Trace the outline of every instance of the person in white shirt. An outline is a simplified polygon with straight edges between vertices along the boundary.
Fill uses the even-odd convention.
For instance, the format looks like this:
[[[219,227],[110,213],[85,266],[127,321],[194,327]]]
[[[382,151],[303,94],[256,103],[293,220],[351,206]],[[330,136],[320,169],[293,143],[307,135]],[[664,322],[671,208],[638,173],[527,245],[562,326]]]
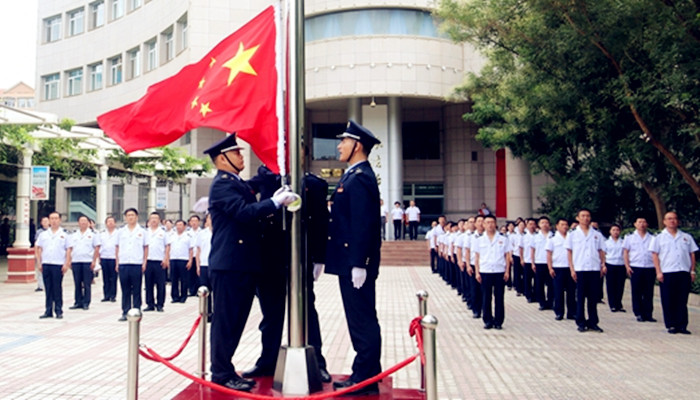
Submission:
[[[577,213],[578,227],[566,236],[565,247],[568,252],[568,260],[571,276],[576,283],[577,297],[577,305],[576,322],[580,333],[590,329],[599,332],[604,332],[598,325],[599,321],[597,311],[597,305],[600,294],[600,280],[606,274],[604,243],[604,238],[599,232],[591,227],[591,211],[584,208]],[[586,319],[585,309],[587,305],[588,319]]]
[[[464,246],[467,250],[463,257],[469,260],[469,265],[466,265],[467,272],[470,277],[470,293],[473,318],[477,319],[482,317],[483,296],[481,284],[476,278],[475,270],[476,260],[476,250],[477,241],[484,233],[484,216],[478,215],[475,219],[474,227],[475,231],[468,239],[468,246],[465,242]]]
[[[526,228],[521,237],[519,251],[523,268],[523,293],[529,303],[535,302],[533,282],[534,281],[535,271],[532,265],[532,256],[531,247],[534,236],[535,238],[537,222],[534,218],[528,218],[526,222]]]
[[[197,274],[199,277],[201,285],[206,286],[211,292],[211,288],[209,280],[209,256],[211,249],[211,239],[212,235],[211,226],[211,215],[207,214],[205,217],[204,229],[200,229],[200,231],[196,238],[196,256]],[[211,302],[211,296],[207,296],[208,312],[210,318],[213,312]]]
[[[388,220],[389,214],[387,207],[384,203],[383,199],[380,199],[380,208],[381,230],[381,236],[382,240],[386,240],[386,225]]]
[[[607,269],[606,278],[606,282],[608,298],[608,302],[611,312],[626,312],[622,304],[622,300],[624,292],[624,288],[626,279],[626,269],[624,264],[623,251],[623,241],[620,237],[621,231],[621,227],[617,224],[613,224],[610,229],[610,237],[605,241],[606,265]]]
[[[44,285],[43,276],[42,272],[40,268],[40,264],[35,258],[35,277],[37,281],[37,287],[34,291],[44,291]],[[38,242],[39,235],[45,231],[49,229],[49,220],[48,216],[45,216],[40,219],[40,225],[35,234],[34,243]],[[36,247],[35,252],[36,254]]]
[[[444,233],[444,227],[446,223],[446,217],[442,214],[438,219],[438,223],[430,240],[431,246],[431,255],[432,253],[435,261],[431,260],[431,264],[434,268],[434,273],[440,273],[441,258],[440,257],[440,246],[439,242],[441,237]]]
[[[420,209],[416,205],[414,200],[411,200],[408,207],[405,212],[407,216],[409,225],[409,240],[417,240],[418,234],[418,227],[420,220]]]
[[[653,317],[653,304],[654,286],[656,278],[656,273],[651,253],[649,248],[653,235],[647,231],[648,224],[644,217],[637,217],[634,224],[636,229],[633,233],[626,235],[623,244],[623,256],[627,274],[630,278],[632,303],[632,308],[638,322],[657,322]]]
[[[513,233],[509,238],[513,252],[513,282],[516,292],[516,296],[522,296],[524,291],[523,266],[522,264],[520,248],[523,235],[525,231],[525,221],[520,218],[518,218],[515,223],[515,229]]]
[[[114,217],[110,216],[105,219],[106,230],[99,234],[100,249],[99,253],[103,274],[103,295],[102,302],[115,302],[117,293],[116,251],[118,236],[118,231],[116,228],[116,221]]]
[[[472,243],[472,250],[475,254],[475,273],[476,279],[481,285],[482,295],[484,330],[493,328],[500,330],[504,321],[505,315],[504,300],[505,284],[509,276],[509,264],[510,260],[508,255],[511,250],[509,241],[505,236],[497,232],[496,227],[497,221],[495,216],[487,214],[484,218],[485,233]],[[491,302],[494,298],[494,308],[492,316]]]
[[[402,227],[404,219],[404,212],[399,201],[394,202],[394,207],[391,211],[391,215],[393,223],[394,229],[394,240],[400,240],[402,236]]]
[[[197,296],[197,292],[200,285],[199,278],[197,274],[197,268],[195,256],[195,251],[196,237],[200,230],[200,217],[197,215],[192,215],[188,221],[190,235],[191,235],[189,264],[187,268],[187,277],[188,275],[187,283],[188,292],[189,296]]]
[[[539,232],[534,234],[531,243],[531,265],[535,272],[535,282],[534,297],[539,303],[539,310],[550,310],[553,306],[553,286],[552,277],[549,273],[547,262],[546,244],[551,235],[549,217],[543,216],[538,219]]]
[[[436,228],[438,225],[438,221],[433,221],[431,225],[431,229],[427,232],[425,237],[428,247],[430,259],[430,264],[431,270],[434,274],[436,272],[435,257],[435,249],[434,244],[433,237],[436,233]]]
[[[172,277],[171,291],[172,303],[185,303],[187,298],[188,282],[187,270],[191,267],[191,246],[192,236],[190,232],[186,230],[186,225],[184,220],[177,220],[175,224],[175,232],[170,239],[170,264],[172,271],[171,279]]]
[[[695,265],[696,259],[694,253],[698,251],[698,247],[692,236],[684,232],[678,228],[679,222],[677,214],[671,211],[664,215],[663,223],[665,227],[663,231],[653,238],[649,246],[660,286],[661,302],[665,326],[670,334],[691,334],[687,329],[688,321],[688,315],[687,304],[691,283],[695,281],[696,275]]]
[[[117,244],[115,251],[116,259],[116,271],[118,271],[122,294],[122,314],[118,321],[126,321],[126,315],[130,308],[136,308],[140,309],[142,302],[141,293],[143,272],[145,271],[148,257],[148,244],[147,231],[138,224],[138,211],[134,208],[129,208],[124,213],[125,218],[127,225],[120,229]]]
[[[61,221],[61,217],[59,213],[55,211],[49,214],[49,220],[50,228],[41,233],[36,243],[35,255],[44,279],[46,300],[45,305],[45,313],[40,316],[41,319],[53,317],[54,313],[57,319],[63,318],[62,282],[63,276],[70,267],[71,261],[71,252],[68,235],[60,225]]]
[[[100,245],[98,235],[93,232],[89,227],[89,220],[86,216],[82,215],[78,218],[79,229],[69,237],[69,246],[71,249],[71,267],[75,286],[74,295],[74,304],[68,309],[79,309],[88,310],[91,299],[91,286],[94,275],[94,270],[99,254],[99,249]]]
[[[565,241],[569,230],[568,220],[560,218],[556,224],[556,234],[548,239],[546,246],[547,254],[547,263],[550,275],[553,279],[554,295],[554,303],[553,307],[555,315],[555,320],[559,321],[563,319],[565,310],[567,319],[571,320],[575,319],[576,311],[576,284],[573,280],[569,268],[567,251],[565,247]]]
[[[147,306],[143,312],[154,311],[163,312],[166,288],[165,282],[166,276],[166,270],[169,264],[169,240],[168,235],[160,224],[160,216],[157,212],[153,212],[149,215],[148,224],[148,256],[145,273],[145,284],[146,302]],[[154,289],[156,293],[154,297]]]

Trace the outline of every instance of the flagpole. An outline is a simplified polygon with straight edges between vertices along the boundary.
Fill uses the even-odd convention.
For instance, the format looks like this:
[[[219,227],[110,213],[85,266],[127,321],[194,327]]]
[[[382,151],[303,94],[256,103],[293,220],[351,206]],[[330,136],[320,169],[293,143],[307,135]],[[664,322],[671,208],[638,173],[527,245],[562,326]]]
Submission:
[[[280,391],[285,395],[306,395],[322,389],[319,371],[313,347],[307,346],[306,324],[307,303],[306,286],[306,270],[301,261],[302,248],[301,213],[296,212],[292,214],[291,229],[291,247],[289,276],[288,307],[288,346],[282,346],[278,358],[273,385],[274,389]],[[291,187],[294,192],[301,194],[301,180],[303,175],[302,160],[302,139],[305,128],[305,81],[304,32],[304,0],[291,0],[286,2],[287,25],[283,31],[287,32],[288,54],[288,114],[289,151]]]

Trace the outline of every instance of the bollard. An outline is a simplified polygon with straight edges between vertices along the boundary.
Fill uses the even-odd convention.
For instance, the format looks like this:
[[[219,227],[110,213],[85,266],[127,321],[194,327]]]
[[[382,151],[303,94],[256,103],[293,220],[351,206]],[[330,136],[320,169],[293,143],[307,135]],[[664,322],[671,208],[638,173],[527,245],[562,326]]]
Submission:
[[[199,370],[200,368],[199,374],[202,379],[206,379],[206,341],[207,335],[208,313],[209,313],[207,300],[210,293],[208,288],[205,286],[200,286],[197,293],[199,297],[199,311],[201,318],[199,328],[199,348],[198,352]]]
[[[418,301],[418,311],[420,317],[424,317],[427,313],[427,307],[428,293],[424,290],[419,290],[416,294]],[[419,362],[420,366],[420,376],[421,388],[420,386],[421,391],[425,391],[425,372],[423,364]]]
[[[138,399],[138,380],[139,358],[140,326],[140,322],[143,316],[139,308],[131,308],[127,314],[127,319],[129,328],[128,339],[128,358],[127,381],[127,400],[134,400]]]
[[[436,337],[435,333],[438,323],[437,318],[431,315],[427,315],[422,318],[421,323],[423,335],[423,339],[425,358],[425,378],[424,383],[426,395],[425,400],[437,400],[437,372],[436,349]]]

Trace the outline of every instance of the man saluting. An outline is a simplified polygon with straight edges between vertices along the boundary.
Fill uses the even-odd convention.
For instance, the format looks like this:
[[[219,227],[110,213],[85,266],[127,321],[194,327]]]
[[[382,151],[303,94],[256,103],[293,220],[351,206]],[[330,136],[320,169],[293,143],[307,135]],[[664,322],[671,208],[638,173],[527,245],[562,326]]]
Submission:
[[[350,165],[340,180],[333,195],[329,221],[326,266],[326,272],[337,275],[349,330],[353,347],[357,354],[352,367],[352,374],[347,381],[333,383],[339,389],[349,387],[381,372],[380,358],[381,350],[381,335],[375,307],[375,282],[377,278],[380,259],[381,237],[376,234],[380,229],[381,221],[377,211],[380,197],[376,177],[367,159],[372,147],[380,142],[371,132],[353,121],[349,121],[346,130],[338,137],[342,139],[338,146],[340,161],[346,162]],[[350,394],[354,395],[378,394],[378,385],[374,383]]]

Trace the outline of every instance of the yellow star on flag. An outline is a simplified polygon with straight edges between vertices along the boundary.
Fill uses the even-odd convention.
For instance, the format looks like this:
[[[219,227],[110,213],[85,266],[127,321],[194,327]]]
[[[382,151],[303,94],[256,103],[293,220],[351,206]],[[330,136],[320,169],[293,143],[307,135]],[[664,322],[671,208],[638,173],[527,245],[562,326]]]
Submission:
[[[205,82],[205,79],[203,78],[199,81],[198,88],[200,89],[204,86]]]
[[[210,63],[209,64],[210,69],[216,62],[216,59],[214,57],[210,57],[211,59]]]
[[[250,64],[250,60],[257,50],[260,45],[245,50],[243,43],[239,43],[239,48],[236,54],[222,66],[230,69],[227,85],[230,85],[237,75],[241,72],[257,76],[257,73]]]
[[[196,96],[191,103],[191,109],[192,109],[197,106],[199,97],[197,96]]]
[[[207,113],[212,112],[212,111],[209,106],[210,102],[206,102],[208,103],[203,103],[200,108],[200,110],[199,112],[203,115],[201,116],[206,117]]]

